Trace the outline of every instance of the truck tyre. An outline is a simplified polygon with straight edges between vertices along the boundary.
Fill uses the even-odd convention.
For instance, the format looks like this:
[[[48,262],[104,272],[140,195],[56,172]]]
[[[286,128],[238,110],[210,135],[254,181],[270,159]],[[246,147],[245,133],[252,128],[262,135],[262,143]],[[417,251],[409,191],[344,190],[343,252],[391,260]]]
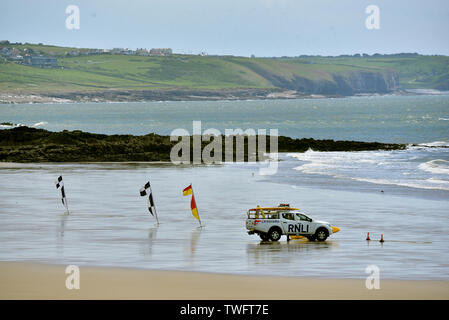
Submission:
[[[323,228],[319,228],[316,232],[314,236],[318,241],[325,241],[329,235],[329,233],[327,229]]]
[[[307,238],[308,240],[313,242],[314,240],[315,242],[315,236],[313,235],[309,236],[307,236]]]
[[[267,233],[260,233],[259,235],[262,241],[269,241],[270,239]]]
[[[270,239],[270,240],[275,241],[279,241],[282,235],[282,231],[278,227],[274,227],[269,230],[268,235]]]

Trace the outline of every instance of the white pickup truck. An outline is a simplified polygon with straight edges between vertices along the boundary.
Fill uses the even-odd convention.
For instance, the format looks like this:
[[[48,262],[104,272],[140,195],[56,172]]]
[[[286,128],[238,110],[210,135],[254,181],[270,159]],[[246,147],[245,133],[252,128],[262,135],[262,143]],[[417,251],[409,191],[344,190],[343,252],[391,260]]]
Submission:
[[[302,213],[296,208],[292,208],[286,204],[282,204],[278,207],[259,207],[248,210],[248,217],[246,221],[246,228],[249,234],[258,234],[263,241],[277,241],[284,235],[295,237],[300,236],[306,237],[310,241],[325,241],[330,235],[339,231],[339,227],[331,226],[328,222],[322,221],[314,220]]]

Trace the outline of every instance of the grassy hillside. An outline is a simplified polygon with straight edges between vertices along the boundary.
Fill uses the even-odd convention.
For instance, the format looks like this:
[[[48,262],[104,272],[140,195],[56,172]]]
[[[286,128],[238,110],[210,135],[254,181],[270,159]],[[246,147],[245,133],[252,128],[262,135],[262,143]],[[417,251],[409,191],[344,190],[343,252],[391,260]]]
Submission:
[[[28,49],[35,53],[57,56],[60,68],[52,69],[44,69],[17,64],[0,57],[0,92],[16,93],[83,92],[102,91],[111,89],[130,90],[193,89],[211,90],[248,88],[261,89],[289,88],[287,84],[298,80],[309,82],[334,84],[336,75],[343,77],[358,72],[369,73],[396,72],[399,76],[400,85],[404,88],[425,88],[446,89],[449,85],[449,57],[443,56],[383,57],[339,57],[335,58],[317,57],[291,58],[251,58],[224,56],[175,55],[163,57],[149,56],[151,57],[103,54],[74,56],[65,56],[65,53],[75,49],[42,45],[7,45],[22,51]],[[88,49],[76,49],[78,52],[87,52]]]
[[[247,68],[240,65],[219,57],[207,57],[175,55],[166,57],[148,57],[117,55],[93,55],[76,57],[58,58],[58,64],[63,68],[57,69],[44,69],[15,64],[11,62],[0,64],[0,91],[7,92],[24,90],[34,92],[57,91],[71,91],[108,89],[145,90],[170,88],[209,89],[236,88],[266,88],[272,86],[267,80]]]
[[[148,57],[104,54],[98,55],[59,58],[58,63],[61,69],[44,69],[15,64],[11,62],[0,64],[0,90],[6,92],[22,90],[35,92],[92,90],[107,89],[144,90],[174,88],[203,89],[256,88],[274,88],[275,84],[270,81],[268,75],[291,79],[295,74],[313,80],[327,79],[332,80],[331,72],[340,72],[364,69],[369,70],[363,67],[336,65],[330,67],[326,64],[313,65],[304,63],[300,60],[292,60],[228,57],[213,56],[175,55],[164,57]]]

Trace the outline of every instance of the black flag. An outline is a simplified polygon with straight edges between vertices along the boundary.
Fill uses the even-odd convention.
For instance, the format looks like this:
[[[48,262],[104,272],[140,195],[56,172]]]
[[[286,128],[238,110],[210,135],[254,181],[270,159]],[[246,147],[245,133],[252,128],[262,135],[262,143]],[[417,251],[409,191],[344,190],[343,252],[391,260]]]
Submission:
[[[148,208],[149,212],[154,216],[155,216],[157,220],[158,220],[155,206],[153,198],[152,191],[149,180],[144,186],[144,187],[140,189],[140,194],[141,196],[145,196],[148,194],[147,191],[149,189]]]
[[[140,195],[143,196],[147,195],[147,194],[146,190],[150,188],[150,193],[151,191],[150,183],[148,182],[147,182],[144,187],[140,190]]]
[[[68,212],[69,212],[68,207],[67,201],[64,188],[64,185],[62,177],[63,176],[59,176],[56,182],[55,181],[56,187],[57,189],[61,188],[61,198],[62,204],[66,207],[67,211]]]

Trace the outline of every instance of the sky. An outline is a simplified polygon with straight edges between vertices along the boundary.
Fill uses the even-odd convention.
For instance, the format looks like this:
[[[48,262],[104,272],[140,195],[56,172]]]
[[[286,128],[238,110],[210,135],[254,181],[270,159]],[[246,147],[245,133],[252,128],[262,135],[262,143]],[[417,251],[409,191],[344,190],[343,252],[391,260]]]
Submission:
[[[449,55],[449,0],[443,0],[241,0],[131,0],[125,1],[103,0],[1,0],[0,5],[0,41],[40,43],[85,48],[172,48],[175,53],[197,53],[265,56],[332,55],[364,53],[389,53],[412,52]],[[79,9],[79,29],[67,29],[66,24],[66,7],[75,4]],[[379,7],[379,29],[367,29],[365,21],[370,15],[364,11],[371,5]]]

